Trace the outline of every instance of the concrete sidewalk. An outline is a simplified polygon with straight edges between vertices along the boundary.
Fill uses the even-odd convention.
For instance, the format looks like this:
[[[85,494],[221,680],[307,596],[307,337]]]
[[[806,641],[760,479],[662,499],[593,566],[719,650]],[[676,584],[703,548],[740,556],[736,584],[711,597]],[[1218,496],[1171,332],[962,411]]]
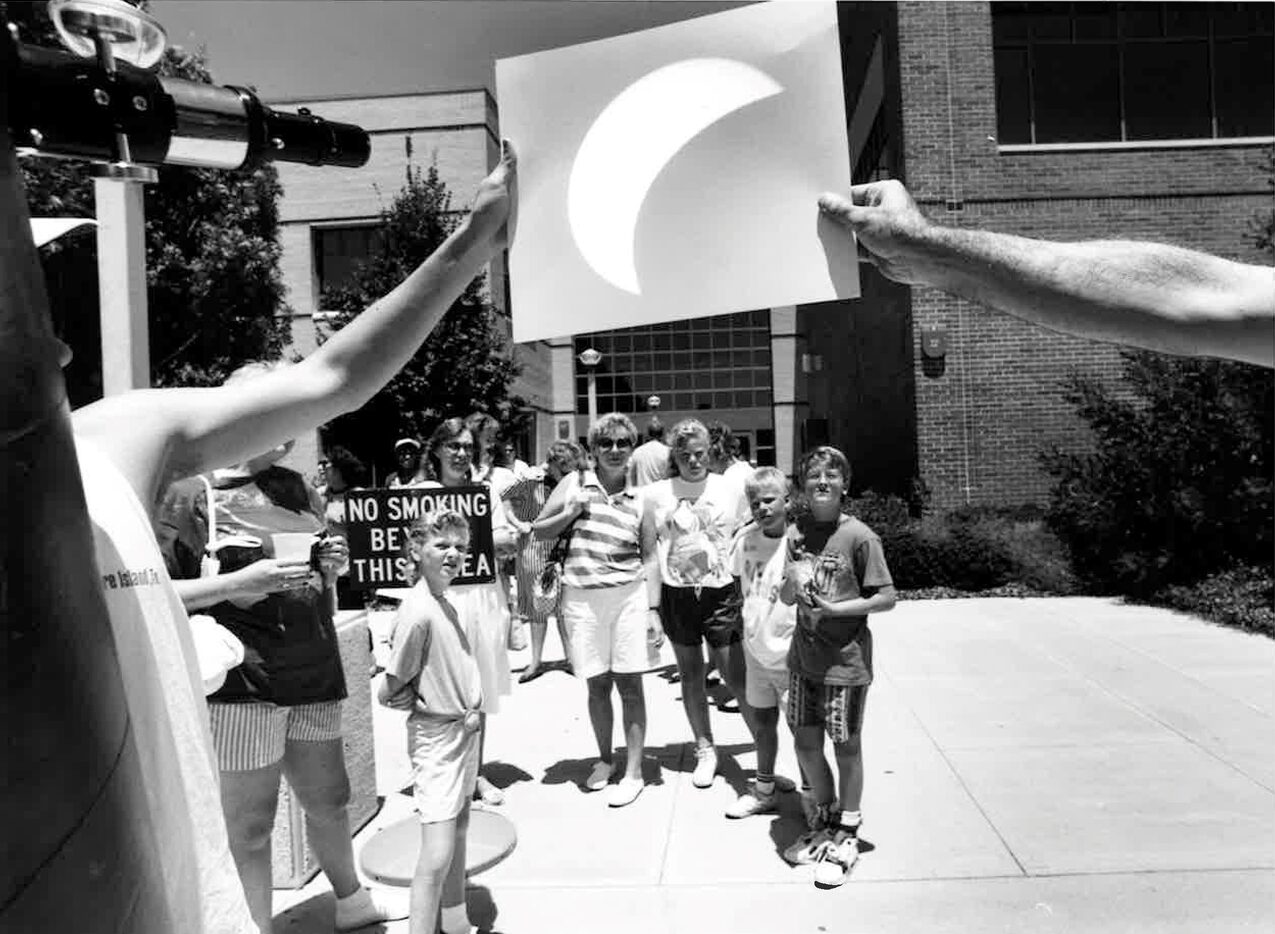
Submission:
[[[471,879],[471,917],[506,934],[553,932],[985,932],[1219,932],[1275,930],[1275,641],[1213,626],[1182,614],[1091,598],[912,601],[874,619],[877,680],[870,695],[865,730],[864,851],[849,883],[834,892],[814,889],[807,869],[788,867],[778,853],[803,830],[796,796],[787,796],[781,815],[728,821],[721,814],[756,763],[740,716],[713,712],[718,747],[731,754],[713,788],[699,791],[689,783],[693,759],[678,686],[657,673],[645,677],[648,717],[647,789],[633,806],[614,810],[580,787],[595,756],[581,685],[558,671],[519,686],[490,724],[488,774],[507,791],[503,812],[517,825],[519,844],[508,860]],[[386,807],[356,841],[356,851],[379,827],[410,813],[400,714],[377,712],[377,765]],[[276,932],[331,932],[332,897],[322,875],[303,890],[276,893]],[[796,777],[790,737],[782,729],[780,772]],[[560,658],[552,629],[547,657]],[[381,929],[394,934],[408,930],[402,921]]]

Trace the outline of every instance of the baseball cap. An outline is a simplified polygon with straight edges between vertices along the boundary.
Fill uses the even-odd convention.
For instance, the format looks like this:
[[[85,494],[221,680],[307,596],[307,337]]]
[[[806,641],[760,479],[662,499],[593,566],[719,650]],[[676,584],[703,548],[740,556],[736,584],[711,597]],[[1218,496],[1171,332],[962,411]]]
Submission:
[[[402,447],[407,446],[411,446],[419,449],[421,446],[419,442],[412,438],[402,438],[395,442],[394,449],[397,450]]]

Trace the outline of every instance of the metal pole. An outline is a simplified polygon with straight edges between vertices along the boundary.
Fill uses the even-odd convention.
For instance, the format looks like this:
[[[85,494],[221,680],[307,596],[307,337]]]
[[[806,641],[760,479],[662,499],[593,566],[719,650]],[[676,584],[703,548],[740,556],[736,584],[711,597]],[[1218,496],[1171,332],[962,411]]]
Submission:
[[[596,368],[592,367],[588,369],[587,382],[588,404],[588,414],[590,426],[597,420],[598,414],[596,382]]]
[[[103,393],[109,396],[150,385],[150,378],[143,186],[140,182],[99,177],[94,180],[97,220],[97,242],[102,354]]]

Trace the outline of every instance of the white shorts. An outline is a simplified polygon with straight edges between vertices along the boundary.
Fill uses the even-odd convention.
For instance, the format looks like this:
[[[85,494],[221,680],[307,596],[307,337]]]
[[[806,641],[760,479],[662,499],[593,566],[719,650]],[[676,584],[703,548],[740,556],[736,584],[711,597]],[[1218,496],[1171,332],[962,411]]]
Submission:
[[[784,708],[789,687],[790,676],[787,668],[772,668],[761,666],[745,648],[744,652],[746,672],[745,691],[745,698],[748,704],[755,708]]]
[[[564,619],[571,634],[573,670],[578,677],[587,678],[608,672],[623,673],[639,673],[650,669],[647,648],[647,598],[645,581],[639,579],[623,586],[600,588],[578,588],[564,585],[561,606]]]

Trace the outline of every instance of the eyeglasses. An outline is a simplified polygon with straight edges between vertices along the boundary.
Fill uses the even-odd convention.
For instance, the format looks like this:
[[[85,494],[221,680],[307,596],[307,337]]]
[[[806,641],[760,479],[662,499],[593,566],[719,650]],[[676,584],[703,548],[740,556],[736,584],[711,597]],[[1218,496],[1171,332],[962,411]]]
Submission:
[[[471,442],[447,442],[443,445],[450,453],[459,453],[463,452],[472,453],[475,445]]]
[[[598,440],[595,444],[595,448],[601,451],[620,450],[627,450],[632,448],[633,444],[632,440],[627,438],[606,438]]]

